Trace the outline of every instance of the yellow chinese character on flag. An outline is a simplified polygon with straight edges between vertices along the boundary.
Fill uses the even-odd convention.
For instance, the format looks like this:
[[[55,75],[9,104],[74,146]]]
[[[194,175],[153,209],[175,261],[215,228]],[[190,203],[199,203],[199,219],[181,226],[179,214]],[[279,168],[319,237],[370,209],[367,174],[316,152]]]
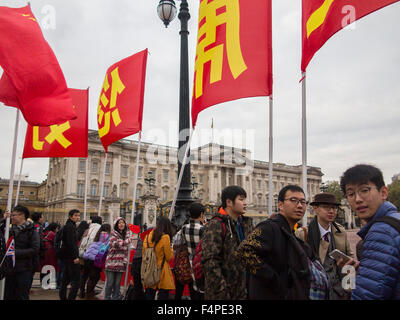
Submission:
[[[200,1],[199,18],[199,27],[195,66],[196,77],[195,84],[195,98],[200,97],[203,93],[203,88],[204,66],[207,62],[210,62],[210,84],[220,81],[222,77],[222,73],[224,50],[225,48],[230,71],[235,80],[247,67],[243,58],[240,43],[240,15],[239,0],[215,0],[210,2],[207,0]],[[224,24],[226,27],[226,33],[224,43],[208,48],[215,43],[217,39],[217,35],[216,31],[217,27]]]
[[[111,71],[111,85],[109,84],[108,77],[107,73],[105,77],[98,107],[98,116],[99,136],[100,138],[108,134],[110,130],[110,126],[111,118],[116,128],[121,122],[121,120],[117,106],[117,99],[118,95],[122,93],[125,88],[123,83],[120,78],[119,74],[118,67],[117,67]],[[110,99],[107,98],[106,93],[110,92]]]

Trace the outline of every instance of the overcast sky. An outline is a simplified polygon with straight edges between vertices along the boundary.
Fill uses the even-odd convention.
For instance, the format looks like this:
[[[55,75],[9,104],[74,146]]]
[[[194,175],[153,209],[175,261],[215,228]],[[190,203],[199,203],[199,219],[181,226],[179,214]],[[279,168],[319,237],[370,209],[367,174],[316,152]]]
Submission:
[[[307,115],[308,165],[320,167],[324,175],[323,180],[338,180],[345,169],[357,163],[371,163],[382,169],[387,184],[393,175],[400,172],[400,83],[399,79],[400,61],[399,27],[400,15],[400,3],[396,3],[357,21],[354,28],[338,32],[315,55],[307,70]],[[157,15],[158,0],[84,0],[52,1],[30,0],[32,11],[41,24],[44,35],[57,57],[69,87],[84,89],[90,86],[89,129],[97,129],[96,114],[99,95],[107,68],[114,63],[145,48],[149,48],[143,116],[143,141],[177,147],[179,83],[180,22],[177,18],[166,29]],[[273,45],[274,109],[273,120],[274,150],[273,161],[294,165],[302,164],[300,63],[301,59],[301,0],[273,1]],[[255,160],[268,161],[268,133],[269,113],[267,96],[229,102],[214,106],[200,113],[193,142],[193,148],[211,141],[210,118],[214,118],[214,141],[228,145],[250,148]],[[9,179],[16,110],[12,108],[1,106],[0,133],[2,144],[0,151],[0,177]],[[191,17],[189,21],[189,79],[192,86],[199,0],[188,0]],[[29,174],[29,180],[40,182],[46,178],[48,159],[25,159],[23,173]],[[19,127],[16,172],[18,174],[27,124],[22,120]],[[240,139],[219,139],[228,128],[248,138],[246,144]],[[0,1],[1,5],[16,7],[26,6],[27,1]]]

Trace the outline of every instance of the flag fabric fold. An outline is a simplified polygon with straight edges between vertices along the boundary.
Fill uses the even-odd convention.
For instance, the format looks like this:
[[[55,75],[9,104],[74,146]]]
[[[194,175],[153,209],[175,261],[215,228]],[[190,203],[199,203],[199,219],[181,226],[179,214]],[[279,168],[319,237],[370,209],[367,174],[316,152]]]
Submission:
[[[219,103],[247,97],[268,96],[272,94],[272,33],[271,0],[216,0],[212,1],[200,0],[199,17],[192,103],[192,127],[196,124],[198,115],[202,110]]]
[[[301,69],[304,73],[308,65],[315,54],[326,42],[330,38],[337,32],[351,23],[369,14],[386,6],[399,1],[399,0],[321,0],[302,0],[302,54]]]
[[[21,8],[12,8],[0,6],[0,62],[3,72],[0,82],[0,101],[6,105],[19,108],[27,122],[32,125],[46,126],[59,123],[76,118],[64,76],[56,57],[43,35],[39,25],[32,12],[29,5]]]
[[[89,90],[69,89],[69,94],[71,97],[74,108],[77,115],[77,119],[54,125],[44,127],[36,126],[32,126],[28,124],[27,129],[23,154],[23,158],[46,157],[88,157],[88,98]]]
[[[142,127],[143,102],[144,98],[145,79],[148,50],[146,49],[114,64],[107,70],[102,89],[101,89],[97,113],[97,119],[99,136],[106,153],[109,145],[116,141],[141,131]]]

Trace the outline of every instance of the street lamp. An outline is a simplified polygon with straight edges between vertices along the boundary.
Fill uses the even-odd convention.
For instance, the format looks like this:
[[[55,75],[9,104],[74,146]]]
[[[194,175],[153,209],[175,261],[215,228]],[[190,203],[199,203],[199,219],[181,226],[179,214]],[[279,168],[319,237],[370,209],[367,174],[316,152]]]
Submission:
[[[196,197],[194,194],[195,190],[198,186],[198,183],[197,183],[195,175],[194,176],[193,174],[191,183],[193,196],[195,199]]]
[[[184,156],[184,152],[179,152],[179,150],[185,150],[187,143],[188,145],[190,127],[189,100],[189,81],[188,58],[188,21],[190,17],[187,0],[181,0],[180,8],[178,16],[181,23],[181,28],[180,32],[181,40],[180,63],[180,81],[179,104],[179,130],[178,153],[178,176],[181,169]],[[190,183],[190,149],[187,158],[187,163],[184,169],[183,174],[176,201],[175,212],[171,222],[179,227],[186,221],[189,216],[189,212],[188,207],[193,201],[191,194],[192,189]],[[172,21],[176,13],[176,8],[173,0],[160,0],[157,10],[160,18],[166,26]]]
[[[175,18],[177,10],[175,4],[176,3],[172,0],[161,0],[158,5],[157,10],[158,15],[165,25],[167,27],[170,22]]]

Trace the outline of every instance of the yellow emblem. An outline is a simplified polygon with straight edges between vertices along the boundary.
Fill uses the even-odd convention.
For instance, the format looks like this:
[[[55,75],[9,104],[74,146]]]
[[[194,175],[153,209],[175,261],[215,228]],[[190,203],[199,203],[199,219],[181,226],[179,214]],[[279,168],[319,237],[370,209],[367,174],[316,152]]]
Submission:
[[[210,61],[210,84],[220,81],[222,77],[222,71],[224,51],[224,46],[226,49],[227,59],[231,73],[234,79],[247,69],[246,65],[243,58],[240,45],[240,15],[239,0],[215,0],[211,2],[204,0],[200,2],[199,17],[199,25],[203,23],[199,28],[197,40],[197,45],[195,67],[196,76],[195,85],[195,98],[200,97],[203,93],[203,81],[204,65]],[[224,23],[226,27],[226,34],[225,43],[217,45],[211,48],[207,48],[216,42],[216,28]]]
[[[116,103],[117,103],[117,96],[122,93],[125,88],[123,83],[120,78],[119,73],[118,66],[111,73],[111,87],[110,100],[106,97],[105,93],[107,93],[110,88],[110,85],[108,79],[108,75],[105,77],[99,103],[97,112],[98,116],[99,136],[100,138],[104,136],[109,133],[110,127],[111,117],[116,128],[121,122],[122,122],[119,113]],[[104,119],[104,125],[102,126],[103,121]]]
[[[50,127],[50,131],[44,139],[50,144],[51,144],[55,141],[57,141],[60,145],[66,149],[72,144],[69,140],[65,138],[64,133],[66,130],[70,129],[70,125],[69,121],[59,125],[51,125]],[[33,126],[33,149],[38,150],[38,151],[43,150],[44,141],[40,141],[39,138],[39,127],[37,126]]]
[[[317,29],[324,23],[329,10],[334,0],[325,0],[321,7],[320,7],[315,11],[311,14],[306,24],[307,36],[308,39],[310,35],[310,34]]]

